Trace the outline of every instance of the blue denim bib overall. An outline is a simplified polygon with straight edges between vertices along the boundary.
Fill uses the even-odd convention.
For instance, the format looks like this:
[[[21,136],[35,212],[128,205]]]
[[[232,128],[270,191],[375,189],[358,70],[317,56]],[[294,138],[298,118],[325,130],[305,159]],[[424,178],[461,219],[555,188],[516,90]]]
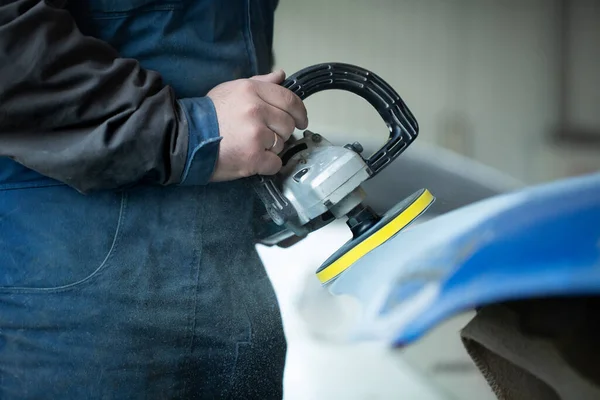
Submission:
[[[286,345],[275,294],[254,247],[252,227],[254,196],[243,181],[198,186],[140,187],[118,192],[105,192],[83,195],[61,183],[42,176],[7,159],[0,159],[0,399],[52,398],[56,399],[281,398]],[[73,0],[73,13],[82,32],[109,42],[125,57],[136,58],[143,67],[159,71],[180,97],[202,96],[220,82],[267,72],[274,8],[274,1],[244,0]]]

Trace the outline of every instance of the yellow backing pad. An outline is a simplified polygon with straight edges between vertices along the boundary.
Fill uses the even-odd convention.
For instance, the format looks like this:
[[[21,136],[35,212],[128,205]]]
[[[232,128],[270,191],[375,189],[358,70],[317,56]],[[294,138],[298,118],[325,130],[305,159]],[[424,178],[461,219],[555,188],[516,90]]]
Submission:
[[[322,284],[326,283],[337,276],[348,268],[365,255],[392,237],[412,222],[418,217],[432,204],[435,198],[426,188],[407,208],[398,215],[367,238],[348,251],[339,258],[317,273],[317,277]]]

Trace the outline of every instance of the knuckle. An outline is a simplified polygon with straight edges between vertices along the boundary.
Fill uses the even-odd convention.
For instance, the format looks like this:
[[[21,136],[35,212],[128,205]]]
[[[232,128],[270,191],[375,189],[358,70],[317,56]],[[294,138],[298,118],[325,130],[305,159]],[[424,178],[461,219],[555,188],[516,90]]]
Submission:
[[[297,101],[297,97],[292,91],[286,90],[283,96],[283,100],[287,106],[292,107],[296,105]]]
[[[292,134],[295,128],[296,124],[294,120],[291,116],[287,115],[285,123],[286,133],[290,135]]]
[[[255,142],[259,140],[262,137],[263,129],[262,125],[255,123],[256,124],[251,124],[248,128],[248,133],[252,141]]]
[[[257,102],[251,102],[247,107],[246,111],[247,115],[253,118],[257,118],[262,114],[263,110],[263,108],[261,104]]]
[[[253,81],[248,79],[244,79],[239,82],[240,89],[244,92],[249,93],[254,92],[255,86],[254,82]]]

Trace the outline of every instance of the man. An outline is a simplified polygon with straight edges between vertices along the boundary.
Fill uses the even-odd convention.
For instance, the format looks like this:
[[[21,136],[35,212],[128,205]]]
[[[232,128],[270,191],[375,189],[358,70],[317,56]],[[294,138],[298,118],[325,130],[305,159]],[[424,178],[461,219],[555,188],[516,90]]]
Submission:
[[[299,98],[279,85],[285,77],[282,72],[270,73],[273,20],[277,0],[76,0],[0,0],[0,399],[57,398],[64,399],[281,398],[286,347],[276,297],[254,247],[252,220],[256,200],[245,178],[254,174],[273,174],[282,166],[277,154],[295,129],[307,128],[307,113]]]

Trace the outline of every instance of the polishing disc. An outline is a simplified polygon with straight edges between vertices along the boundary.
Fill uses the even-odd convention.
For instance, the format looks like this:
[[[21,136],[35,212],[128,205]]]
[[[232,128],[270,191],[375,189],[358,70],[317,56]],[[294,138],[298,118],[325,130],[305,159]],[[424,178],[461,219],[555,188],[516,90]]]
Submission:
[[[316,272],[317,277],[322,284],[326,284],[335,279],[357,261],[371,251],[384,243],[406,227],[426,211],[435,199],[431,193],[425,189],[416,192],[396,205],[396,206],[383,215],[381,219],[369,229],[358,237],[354,238],[349,241],[325,261]]]

